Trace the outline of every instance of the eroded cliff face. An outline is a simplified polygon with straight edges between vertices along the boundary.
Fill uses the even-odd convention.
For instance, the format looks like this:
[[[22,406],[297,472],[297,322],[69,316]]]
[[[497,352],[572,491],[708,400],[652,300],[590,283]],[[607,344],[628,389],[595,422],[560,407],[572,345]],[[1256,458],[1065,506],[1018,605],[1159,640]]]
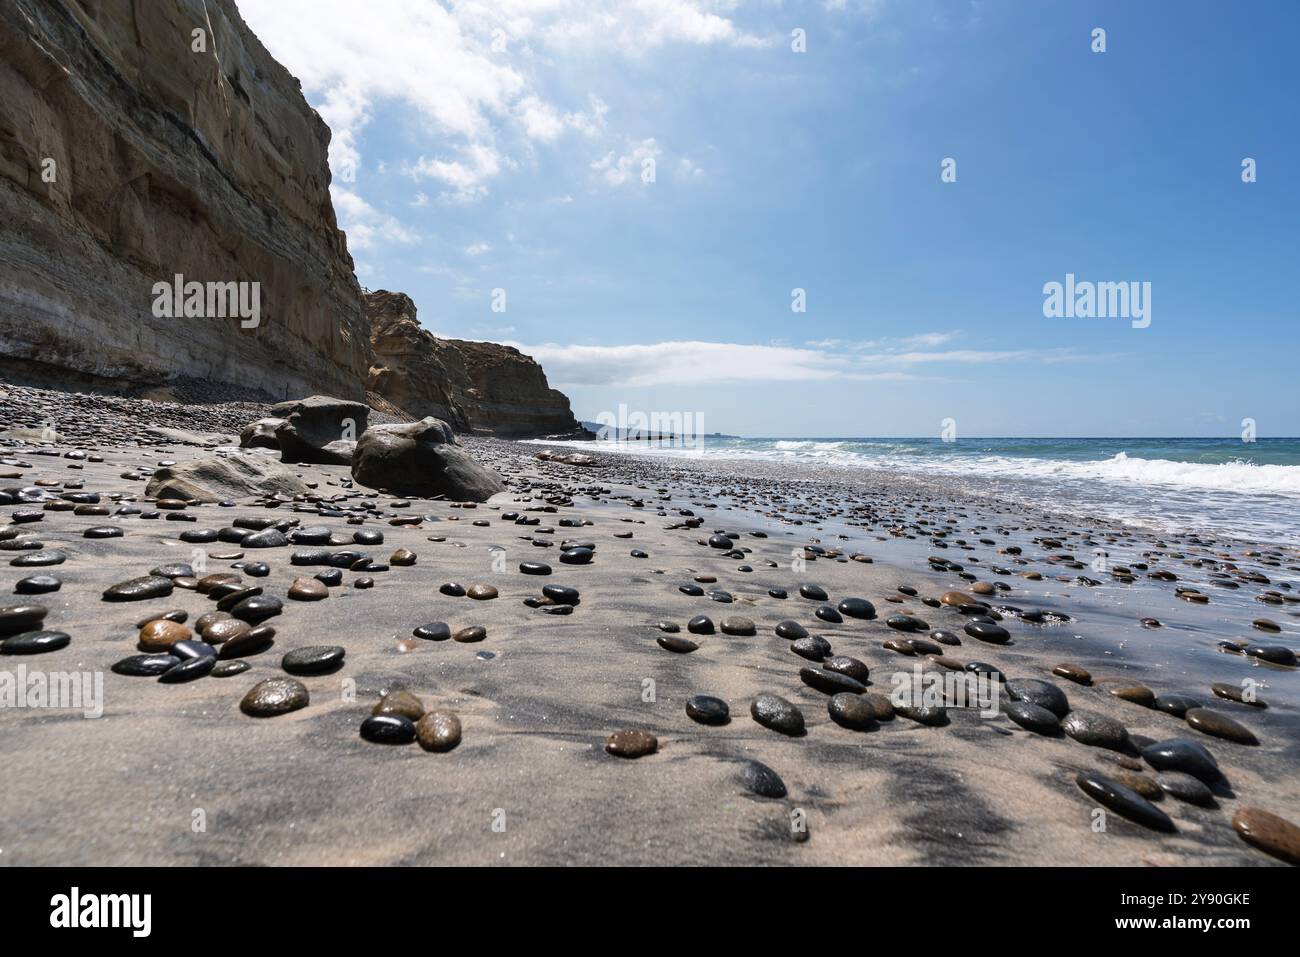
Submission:
[[[491,343],[441,339],[419,326],[413,301],[405,294],[380,290],[365,294],[375,361],[367,381],[367,388],[416,418],[431,415],[449,422],[455,430],[510,435],[569,433],[579,429],[566,396],[550,388],[540,364],[512,347]]]
[[[179,376],[262,390],[276,398],[323,392],[360,399],[372,357],[363,302],[329,196],[328,128],[304,100],[298,82],[271,57],[241,19],[232,0],[3,0],[0,4],[0,367],[29,377],[112,385],[164,382]],[[180,273],[189,282],[260,282],[260,317],[256,328],[243,328],[239,318],[157,318],[152,287]],[[198,51],[195,30],[205,31]]]

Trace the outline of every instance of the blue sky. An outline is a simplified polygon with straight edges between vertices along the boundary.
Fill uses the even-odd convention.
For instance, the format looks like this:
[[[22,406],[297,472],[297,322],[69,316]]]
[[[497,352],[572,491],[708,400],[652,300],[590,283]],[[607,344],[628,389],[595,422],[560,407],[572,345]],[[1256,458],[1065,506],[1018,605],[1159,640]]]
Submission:
[[[1296,3],[865,0],[505,0],[436,4],[426,0],[241,0],[243,15],[331,125],[335,205],[364,285],[411,294],[423,325],[444,336],[511,342],[537,358],[583,419],[618,408],[699,413],[707,429],[750,435],[937,435],[943,418],[955,418],[959,435],[1238,435],[1242,417],[1255,418],[1261,436],[1299,435],[1300,210]],[[1151,283],[1151,326],[1139,329],[1123,318],[1045,318],[1043,286],[1070,273],[1080,280]],[[807,312],[791,312],[793,289],[806,289]],[[1241,161],[1256,160],[1257,182],[1242,183]],[[941,182],[940,162],[956,160],[956,182]],[[1091,52],[1095,27],[1105,29],[1106,52]],[[806,53],[791,50],[794,29],[805,31]],[[492,311],[495,289],[505,290],[505,312]]]

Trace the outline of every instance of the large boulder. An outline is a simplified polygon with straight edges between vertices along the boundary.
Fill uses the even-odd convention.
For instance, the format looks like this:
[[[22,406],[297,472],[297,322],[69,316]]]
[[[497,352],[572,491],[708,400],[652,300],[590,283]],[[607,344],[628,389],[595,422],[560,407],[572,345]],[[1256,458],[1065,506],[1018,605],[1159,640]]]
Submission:
[[[211,503],[280,494],[291,496],[308,493],[309,489],[296,474],[265,454],[258,453],[245,455],[215,456],[196,459],[157,469],[150,478],[145,492],[150,497],[178,499],[192,502]]]
[[[265,448],[278,450],[280,446],[276,433],[280,425],[284,423],[284,419],[276,418],[262,418],[247,425],[241,430],[239,438],[239,446],[247,448]]]
[[[452,500],[482,502],[505,489],[499,476],[481,465],[455,444],[454,436],[446,422],[427,416],[419,422],[376,426],[363,433],[357,441],[352,463],[353,478],[358,484],[399,494],[431,497],[440,495]]]
[[[367,430],[369,409],[364,403],[324,396],[311,396],[304,399],[279,403],[272,408],[272,415],[284,420],[277,428],[275,434],[285,463],[351,464],[353,442]]]

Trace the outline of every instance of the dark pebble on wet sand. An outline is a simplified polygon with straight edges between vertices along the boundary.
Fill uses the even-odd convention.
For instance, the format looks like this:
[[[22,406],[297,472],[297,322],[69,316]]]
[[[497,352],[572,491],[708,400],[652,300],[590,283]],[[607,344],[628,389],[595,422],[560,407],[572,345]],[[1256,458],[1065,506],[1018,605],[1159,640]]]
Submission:
[[[1034,704],[1051,712],[1058,718],[1064,717],[1070,709],[1067,697],[1062,689],[1052,683],[1038,679],[1009,679],[1004,686],[1007,694],[1014,701],[1022,701]]]
[[[60,631],[38,630],[0,639],[0,655],[33,655],[56,651],[67,646],[71,640],[68,634]]]
[[[251,624],[257,624],[269,618],[280,614],[283,607],[282,602],[276,597],[264,595],[254,595],[240,601],[228,610],[233,616]]]
[[[657,638],[657,643],[666,650],[678,653],[689,653],[697,650],[700,646],[695,642],[680,636],[674,635],[662,635]]]
[[[16,584],[14,590],[16,594],[42,594],[58,591],[62,583],[60,579],[54,576],[44,575],[36,575],[21,579]]]
[[[685,706],[686,714],[697,722],[708,725],[718,725],[727,723],[729,719],[729,708],[725,701],[716,697],[704,695],[697,695],[688,699]]]
[[[825,638],[820,636],[811,635],[792,642],[790,648],[796,654],[808,660],[821,662],[832,653],[832,646]]]
[[[291,650],[282,657],[281,666],[287,673],[301,675],[316,675],[329,673],[341,666],[345,656],[345,649],[340,646],[313,646]]]
[[[964,626],[964,631],[970,636],[979,640],[996,644],[1004,644],[1009,641],[1010,636],[1006,629],[999,625],[986,622],[971,621]]]
[[[218,661],[211,671],[211,677],[218,678],[232,677],[236,675],[241,674],[249,670],[251,666],[247,661],[237,660],[230,660],[226,661]]]
[[[115,673],[126,676],[157,677],[182,661],[179,657],[168,653],[138,654],[120,660],[111,666],[111,670]]]
[[[552,568],[547,564],[539,562],[528,561],[519,563],[519,571],[524,575],[544,576],[552,574]]]
[[[449,625],[444,622],[433,622],[413,628],[413,635],[419,639],[434,641],[441,641],[450,639],[452,634]]]
[[[854,730],[867,730],[876,724],[875,708],[858,693],[842,692],[833,695],[828,702],[828,714],[838,725]]]
[[[273,677],[261,681],[250,690],[241,701],[240,708],[243,713],[252,717],[266,717],[277,716],[303,708],[310,702],[307,688],[300,682],[294,679],[285,677]]]
[[[687,626],[687,630],[693,634],[706,635],[714,634],[715,628],[714,624],[708,616],[702,615],[697,615],[689,620]]]
[[[1258,740],[1252,731],[1232,718],[1220,712],[1196,706],[1186,711],[1184,716],[1189,726],[1205,734],[1246,745],[1258,745]]]
[[[40,625],[48,613],[47,606],[33,603],[0,606],[0,638],[32,630]]]
[[[578,589],[559,585],[544,585],[542,591],[543,595],[557,604],[572,606],[579,604],[580,596]]]
[[[474,643],[482,641],[486,638],[487,634],[486,627],[479,625],[467,626],[456,631],[452,637],[455,642],[462,643]]]
[[[841,614],[851,618],[868,620],[874,618],[876,614],[875,607],[871,602],[861,598],[852,597],[841,600],[836,607]]]
[[[789,640],[795,640],[807,637],[809,633],[805,627],[795,621],[786,619],[778,623],[775,628],[775,633],[780,637]]]
[[[402,715],[390,714],[368,716],[360,725],[360,736],[371,743],[401,745],[408,744],[416,739],[416,726],[410,719]]]
[[[1171,832],[1175,830],[1173,822],[1166,814],[1133,790],[1100,774],[1081,771],[1076,777],[1076,783],[1084,793],[1105,807],[1136,823],[1158,831]]]
[[[608,738],[605,745],[605,750],[612,755],[625,758],[638,758],[655,752],[659,746],[656,736],[642,730],[633,729],[614,732]]]
[[[182,683],[198,679],[206,676],[213,670],[217,662],[216,656],[193,656],[184,659],[159,676],[159,681],[163,683]]]
[[[1149,744],[1141,750],[1142,756],[1150,766],[1159,771],[1171,770],[1185,772],[1207,783],[1213,783],[1221,777],[1221,772],[1212,754],[1198,742],[1182,739],[1171,739]]]
[[[1204,807],[1214,806],[1215,800],[1212,791],[1201,781],[1192,775],[1183,772],[1171,770],[1159,773],[1156,778],[1158,784],[1163,791],[1183,801]]]
[[[144,576],[115,584],[102,593],[104,601],[134,601],[152,599],[169,596],[174,588],[173,579],[158,576]]]
[[[1018,725],[1030,731],[1041,734],[1053,734],[1059,730],[1059,717],[1051,711],[1039,705],[1026,700],[1014,700],[1005,705],[1003,709],[1009,718]]]
[[[750,760],[745,762],[741,772],[742,780],[746,789],[755,794],[764,797],[777,799],[785,797],[788,792],[786,786],[780,776],[770,767],[757,761]]]
[[[1128,732],[1121,723],[1101,713],[1087,710],[1074,710],[1061,723],[1062,730],[1073,739],[1087,745],[1118,750],[1122,750],[1128,742]]]
[[[803,667],[799,673],[803,683],[823,693],[833,695],[841,693],[859,694],[866,690],[865,685],[858,681],[846,675],[815,668]]]
[[[780,696],[769,694],[761,694],[751,703],[750,712],[755,721],[770,729],[786,735],[795,736],[803,734],[805,730],[805,720],[801,711],[793,704]]]

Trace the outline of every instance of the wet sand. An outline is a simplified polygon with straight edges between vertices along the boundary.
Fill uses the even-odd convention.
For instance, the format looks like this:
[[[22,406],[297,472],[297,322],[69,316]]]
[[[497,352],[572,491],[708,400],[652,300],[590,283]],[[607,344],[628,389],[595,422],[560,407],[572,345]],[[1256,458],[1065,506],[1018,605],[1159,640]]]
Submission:
[[[1278,863],[1241,840],[1230,822],[1245,805],[1300,819],[1300,754],[1296,740],[1297,671],[1218,649],[1223,639],[1297,647],[1297,603],[1254,600],[1295,578],[1300,556],[1288,548],[1155,535],[1021,511],[874,474],[709,470],[702,465],[598,456],[598,467],[537,461],[536,445],[464,438],[468,450],[509,477],[510,490],[475,508],[351,489],[343,466],[293,466],[321,494],[376,504],[361,526],[320,516],[310,503],[190,507],[196,523],[52,512],[21,530],[69,556],[56,568],[5,568],[0,605],[36,600],[50,608],[44,627],[69,632],[71,644],[51,654],[0,658],[0,666],[104,673],[103,717],[46,709],[0,709],[0,862],[11,864],[889,864],[1208,865]],[[1103,833],[1094,829],[1096,803],[1075,784],[1077,772],[1119,773],[1111,752],[955,707],[937,728],[898,716],[864,733],[832,722],[825,695],[799,680],[804,661],[772,629],[789,618],[871,667],[870,691],[890,692],[890,674],[927,661],[881,647],[902,635],[885,620],[907,613],[961,638],[945,655],[1060,685],[1071,705],[1122,721],[1135,745],[1177,737],[1204,743],[1225,773],[1211,808],[1165,796],[1155,801],[1177,828],[1162,834],[1110,813]],[[137,620],[183,608],[191,623],[214,603],[194,590],[144,602],[104,603],[103,588],[192,556],[181,530],[224,527],[243,515],[384,532],[385,544],[363,549],[380,561],[405,546],[419,561],[375,574],[349,571],[323,602],[285,601],[272,649],[250,658],[247,673],[172,685],[107,670],[135,652]],[[30,442],[0,452],[28,464],[5,487],[54,478],[146,507],[143,480],[121,477],[140,465],[208,453],[191,445],[77,445],[104,457],[101,464],[36,454]],[[461,717],[463,742],[446,754],[364,741],[357,729],[383,693],[401,688]],[[301,679],[312,695],[306,709],[258,720],[240,713],[239,700],[261,679],[278,675],[284,652],[321,644],[347,649],[341,671]],[[979,581],[1006,584],[988,604],[1067,612],[1071,621],[1038,625],[1004,612],[1010,644],[985,644],[962,631],[969,614],[922,603],[973,583],[929,558],[955,562]],[[1260,743],[1252,747],[1198,733],[1181,718],[1110,695],[1110,684],[1143,684],[1159,695],[1184,693],[1251,728]],[[761,692],[784,696],[805,714],[807,734],[789,738],[755,722],[748,705]],[[807,581],[824,587],[832,605],[849,596],[872,601],[877,619],[821,622],[797,587]],[[246,550],[244,560],[269,562],[271,575],[251,582],[282,598],[294,577],[320,570],[290,566],[292,547]],[[487,639],[473,644],[413,639],[412,628],[434,621],[487,627]],[[657,736],[657,752],[631,761],[605,753],[606,737],[624,728]],[[548,583],[579,588],[582,602],[566,617],[522,604]],[[686,622],[695,615],[751,618],[755,636],[689,635]],[[754,759],[777,771],[789,793],[778,800],[747,791],[741,770]],[[703,693],[729,702],[730,723],[707,727],[686,716],[685,700]],[[1265,710],[1214,697],[1209,684],[1256,679]],[[63,578],[60,591],[31,597],[12,594],[17,579],[42,572]],[[659,647],[660,621],[674,622],[700,647],[686,655]],[[493,584],[500,596],[486,602],[440,594],[444,582]],[[564,538],[596,544],[590,566],[558,562]],[[735,598],[729,605],[678,590],[699,575]],[[1095,679],[1086,687],[1051,674],[1061,661],[1081,664]],[[739,559],[706,542],[719,529],[736,535]],[[83,539],[86,527],[121,526],[121,539]],[[1197,587],[1211,598],[1204,606],[1176,598],[1177,587]],[[522,561],[548,562],[550,577],[521,575]],[[1262,635],[1250,623],[1266,616],[1282,633]],[[541,520],[530,528],[502,518],[509,511]],[[1092,568],[1094,547],[1109,552],[1105,573]],[[238,560],[208,559],[208,572],[228,571]],[[210,555],[240,551],[220,541],[204,547]],[[388,524],[409,514],[424,516],[418,527]],[[1157,569],[1176,573],[1173,583],[1146,577]],[[1140,563],[1127,584],[1113,572]],[[1213,586],[1215,571],[1239,588]]]

